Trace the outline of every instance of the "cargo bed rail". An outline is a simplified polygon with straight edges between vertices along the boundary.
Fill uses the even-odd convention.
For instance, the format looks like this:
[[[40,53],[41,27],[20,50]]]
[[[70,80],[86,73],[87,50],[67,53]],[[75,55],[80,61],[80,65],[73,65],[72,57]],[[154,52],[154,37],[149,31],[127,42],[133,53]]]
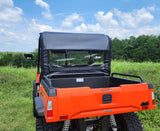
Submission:
[[[141,76],[128,74],[116,73],[112,73],[111,76],[116,75],[126,76],[130,77],[139,78],[143,84],[144,81],[143,78]]]

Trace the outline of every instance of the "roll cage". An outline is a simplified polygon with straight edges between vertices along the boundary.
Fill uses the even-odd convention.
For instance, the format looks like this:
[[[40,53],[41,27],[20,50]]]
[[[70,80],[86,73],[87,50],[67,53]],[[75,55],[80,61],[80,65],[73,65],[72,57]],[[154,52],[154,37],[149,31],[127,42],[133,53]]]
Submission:
[[[41,73],[42,77],[44,75],[58,71],[66,71],[89,70],[96,70],[100,71],[100,70],[110,75],[110,71],[111,51],[111,41],[109,37],[105,35],[101,34],[94,34],[74,33],[67,33],[47,32],[42,32],[44,33],[40,33],[38,51],[38,66],[37,71],[39,74],[40,70],[40,64],[41,66]],[[88,66],[89,65],[93,64],[91,63],[93,62],[89,61],[87,66],[80,65],[81,66],[75,67],[71,66],[67,68],[65,66],[61,67],[52,66],[52,68],[49,67],[52,65],[49,65],[49,51],[51,51],[52,50],[56,52],[64,52],[65,54],[65,58],[67,59],[68,51],[88,51],[90,56],[92,56],[94,51],[100,51],[105,52],[104,55],[105,55],[104,58],[103,64],[100,66]],[[67,60],[65,61],[65,65],[67,65]]]

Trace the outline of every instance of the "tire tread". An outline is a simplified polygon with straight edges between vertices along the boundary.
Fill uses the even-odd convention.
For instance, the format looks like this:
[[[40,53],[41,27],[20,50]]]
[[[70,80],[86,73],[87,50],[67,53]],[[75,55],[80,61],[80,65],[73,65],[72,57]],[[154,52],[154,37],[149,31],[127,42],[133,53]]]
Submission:
[[[124,129],[120,129],[117,131],[144,131],[142,125],[142,123],[138,117],[138,115],[136,113],[132,112],[131,113],[127,113],[115,115],[116,118],[118,122],[119,126],[120,127]]]
[[[46,123],[45,118],[41,117],[37,118],[36,119],[36,131],[58,131],[58,128],[57,123]]]

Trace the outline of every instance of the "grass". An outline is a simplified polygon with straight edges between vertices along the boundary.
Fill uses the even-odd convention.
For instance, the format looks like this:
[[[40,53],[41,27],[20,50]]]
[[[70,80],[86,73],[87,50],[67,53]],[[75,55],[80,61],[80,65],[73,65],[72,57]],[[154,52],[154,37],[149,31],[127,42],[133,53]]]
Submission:
[[[35,119],[32,115],[32,82],[35,78],[36,73],[36,69],[12,68],[14,67],[0,67],[0,98],[1,102],[0,107],[0,130],[11,131],[34,131],[35,129]]]
[[[34,131],[35,129],[35,119],[32,115],[32,82],[36,77],[36,70],[35,68],[29,69],[22,68],[4,67],[0,67],[0,121],[0,130],[11,131]],[[140,75],[143,77],[146,82],[148,82],[152,83],[155,89],[157,108],[156,110],[145,111],[141,112],[136,112],[139,116],[143,123],[144,129],[147,131],[159,131],[160,129],[160,107],[159,100],[160,100],[159,96],[158,87],[160,87],[160,83],[159,79],[160,73],[160,63],[144,62],[146,63],[136,63],[121,61],[113,61],[111,65],[112,65],[112,72],[126,73]]]

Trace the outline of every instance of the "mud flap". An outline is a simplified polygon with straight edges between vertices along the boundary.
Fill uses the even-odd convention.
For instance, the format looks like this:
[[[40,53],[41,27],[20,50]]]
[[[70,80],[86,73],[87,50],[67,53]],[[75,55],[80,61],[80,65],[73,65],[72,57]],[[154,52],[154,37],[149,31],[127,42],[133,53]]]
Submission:
[[[44,111],[42,102],[40,97],[36,97],[34,98],[35,100],[36,112],[38,116],[44,116]]]

